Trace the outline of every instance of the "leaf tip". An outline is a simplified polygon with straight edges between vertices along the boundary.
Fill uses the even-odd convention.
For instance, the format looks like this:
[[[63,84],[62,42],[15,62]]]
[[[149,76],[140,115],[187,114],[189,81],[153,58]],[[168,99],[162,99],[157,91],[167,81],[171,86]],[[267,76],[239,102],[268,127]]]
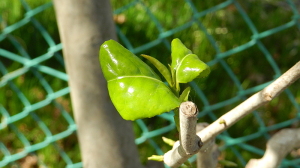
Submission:
[[[163,141],[170,146],[174,146],[174,145],[176,141],[173,140],[165,137],[162,137]]]
[[[148,160],[152,160],[162,162],[164,159],[163,155],[153,155],[149,157],[148,156]]]

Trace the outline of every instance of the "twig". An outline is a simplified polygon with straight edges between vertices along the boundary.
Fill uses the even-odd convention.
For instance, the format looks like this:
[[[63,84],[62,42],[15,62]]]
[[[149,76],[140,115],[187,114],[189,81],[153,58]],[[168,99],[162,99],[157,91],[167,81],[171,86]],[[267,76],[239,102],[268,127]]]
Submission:
[[[165,164],[173,168],[179,167],[182,164],[191,156],[197,153],[200,149],[202,145],[201,139],[196,135],[196,129],[197,117],[198,111],[196,105],[192,102],[183,102],[180,106],[179,110],[180,124],[180,144],[178,141],[174,144],[173,149],[164,154],[164,160]]]
[[[217,120],[210,125],[205,128],[201,131],[197,132],[197,134],[201,139],[203,143],[201,150],[209,149],[209,142],[219,134],[250,113],[273,99],[274,97],[278,96],[281,92],[298,79],[300,78],[300,61],[291,68],[271,84],[261,91],[255,94],[249,98],[233,109],[222,116]],[[164,160],[167,165],[172,165],[168,163],[183,163],[192,155],[187,155],[184,150],[179,143],[175,143],[172,150],[171,150],[164,155]]]
[[[300,128],[294,129],[296,128],[291,128],[289,129],[284,129],[275,134],[268,142],[266,151],[264,155],[261,159],[251,159],[246,166],[246,168],[254,168],[259,167],[270,168],[274,168],[278,167],[284,157],[295,148],[300,147]]]
[[[197,118],[198,111],[196,106],[193,102],[187,101],[189,102],[183,102],[180,106],[179,110],[180,116],[180,142],[187,155],[191,155],[198,151],[202,145],[202,143],[200,139],[196,134],[196,130]]]
[[[276,80],[268,86],[259,92],[255,94],[230,111],[225,114],[206,128],[196,134],[201,138],[201,139],[204,144],[203,148],[205,148],[207,142],[231,126],[245,116],[273,99],[273,98],[277,96],[285,89],[294,82],[300,77],[300,61],[291,68]]]

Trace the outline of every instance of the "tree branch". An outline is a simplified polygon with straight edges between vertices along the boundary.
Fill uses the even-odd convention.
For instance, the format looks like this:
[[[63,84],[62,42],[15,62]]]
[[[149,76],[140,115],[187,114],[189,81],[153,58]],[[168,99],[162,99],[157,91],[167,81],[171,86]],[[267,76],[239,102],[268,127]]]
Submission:
[[[259,92],[255,94],[230,111],[225,114],[218,119],[214,122],[202,130],[196,133],[201,139],[203,143],[203,147],[200,149],[203,150],[210,149],[211,145],[211,140],[215,138],[219,134],[231,126],[245,116],[258,108],[272,100],[274,97],[278,96],[281,92],[298,79],[300,78],[300,61],[291,68],[272,83],[268,86]],[[188,159],[192,155],[187,155],[187,154],[179,143],[180,142],[176,142],[172,150],[168,151],[164,156],[164,162],[171,167],[178,167]]]
[[[197,117],[198,111],[196,106],[193,102],[187,101],[189,102],[183,102],[181,105],[179,109],[180,127],[180,141],[183,148],[187,155],[191,155],[198,151],[202,145],[201,139],[196,135],[196,131]]]
[[[164,154],[164,163],[172,168],[174,168],[178,167],[182,164],[191,156],[197,153],[200,149],[202,145],[201,139],[196,135],[196,131],[197,117],[198,111],[196,105],[192,102],[183,102],[180,106],[179,110],[180,124],[180,144],[178,141],[174,144],[173,149]]]
[[[300,147],[300,128],[294,129],[296,128],[292,128],[288,129],[284,129],[276,133],[268,142],[266,151],[264,155],[261,159],[251,159],[246,166],[246,168],[254,168],[258,167],[271,168],[275,168],[279,166],[283,158],[291,151],[295,148]]]
[[[225,114],[201,131],[196,134],[201,138],[201,139],[204,144],[203,148],[205,148],[207,142],[211,139],[215,137],[222,132],[244,117],[248,114],[270,101],[277,96],[285,89],[294,82],[300,77],[300,61],[291,68],[276,80],[268,86],[259,92],[255,94],[230,111]]]

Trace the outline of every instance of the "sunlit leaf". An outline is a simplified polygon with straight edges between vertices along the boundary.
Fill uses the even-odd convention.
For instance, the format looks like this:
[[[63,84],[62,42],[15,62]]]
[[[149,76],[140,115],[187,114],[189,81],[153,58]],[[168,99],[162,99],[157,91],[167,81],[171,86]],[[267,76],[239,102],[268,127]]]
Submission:
[[[193,54],[188,54],[180,61],[176,71],[176,76],[177,82],[181,83],[185,83],[190,82],[196,78],[199,77],[205,77],[210,73],[210,69],[208,65],[207,65],[199,59],[197,55]]]
[[[172,58],[171,68],[176,71],[177,67],[181,61],[186,55],[191,54],[192,54],[192,51],[187,48],[186,47],[178,38],[174,39],[173,39],[171,43],[171,48],[172,54],[171,52]]]
[[[180,105],[180,101],[164,83],[160,79],[150,67],[128,50],[115,41],[109,40],[102,44],[100,48],[100,55],[99,57],[102,70],[104,76],[107,81],[109,94],[112,101],[117,110],[124,119],[129,120],[135,120],[141,118],[145,118],[152,117],[171,110],[179,106]]]
[[[172,147],[173,147],[176,141],[165,137],[162,137],[163,141],[164,142],[168,145]]]
[[[146,159],[151,160],[152,160],[160,162],[163,162],[164,160],[164,156],[162,155],[153,155],[151,156]]]
[[[194,54],[188,49],[185,46],[179,39],[174,39],[171,44],[172,56],[172,62],[171,66],[174,73],[175,71],[175,77],[177,86],[179,86],[178,83],[186,83],[191,81],[198,77],[205,77],[210,73],[210,69],[208,65],[207,65],[199,59],[197,55]]]

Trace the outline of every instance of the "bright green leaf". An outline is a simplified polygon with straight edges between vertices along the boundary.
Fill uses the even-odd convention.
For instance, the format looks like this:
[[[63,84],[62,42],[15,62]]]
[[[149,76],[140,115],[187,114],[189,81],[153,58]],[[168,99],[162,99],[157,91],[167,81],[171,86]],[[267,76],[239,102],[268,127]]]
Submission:
[[[189,87],[187,87],[182,93],[180,96],[179,100],[182,102],[184,102],[188,100],[188,98],[191,88]]]
[[[151,68],[131,52],[115,41],[110,40],[103,43],[100,48],[100,55],[99,57],[102,70],[104,76],[107,81],[109,94],[112,101],[117,110],[124,119],[129,120],[135,120],[141,118],[145,118],[152,117],[171,110],[179,106],[180,105],[180,101],[164,83],[160,79]]]
[[[171,48],[172,54],[171,52],[172,58],[172,62],[171,66],[173,70],[176,70],[179,63],[186,55],[191,54],[192,54],[191,50],[190,50],[187,48],[186,47],[178,38],[174,39],[173,39],[171,43]]]
[[[163,162],[164,160],[164,156],[162,155],[153,155],[149,157],[148,156],[148,160],[152,160],[160,162]]]
[[[142,54],[141,56],[145,58],[152,63],[163,76],[171,87],[173,86],[172,80],[171,78],[171,74],[167,67],[164,65],[159,61],[153,57],[146,55]]]
[[[173,76],[173,80],[175,79],[176,90],[178,91],[179,89],[179,83],[186,83],[191,81],[198,77],[206,77],[210,72],[210,68],[203,62],[199,59],[197,55],[193,54],[192,53],[179,39],[174,39],[171,44],[172,56],[172,65],[171,63],[172,72],[175,72],[175,76]]]
[[[173,140],[165,137],[162,137],[163,141],[170,146],[172,146],[173,147],[176,141]]]
[[[193,54],[189,54],[182,58],[177,67],[176,74],[176,78],[178,83],[185,83],[190,82],[196,78],[199,77],[205,77],[210,73],[210,69],[208,65],[207,65],[199,59],[197,55]]]

